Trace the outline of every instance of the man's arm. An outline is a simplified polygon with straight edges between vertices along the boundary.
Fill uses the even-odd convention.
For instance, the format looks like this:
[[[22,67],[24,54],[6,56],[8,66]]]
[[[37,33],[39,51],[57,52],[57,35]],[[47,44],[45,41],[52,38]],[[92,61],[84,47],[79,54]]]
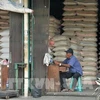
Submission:
[[[69,68],[71,66],[68,64],[64,64],[60,62],[56,61],[54,61],[55,64],[59,66],[65,67]]]
[[[61,66],[65,67],[70,68],[70,66],[71,65],[67,64],[60,63],[59,66]]]

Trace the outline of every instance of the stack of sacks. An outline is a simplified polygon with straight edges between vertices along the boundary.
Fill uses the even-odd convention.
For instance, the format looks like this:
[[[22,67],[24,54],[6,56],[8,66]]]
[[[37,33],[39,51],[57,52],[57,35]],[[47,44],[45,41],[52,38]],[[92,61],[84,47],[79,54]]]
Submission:
[[[79,59],[77,60],[82,61],[81,50],[81,49],[84,47],[80,46],[80,43],[81,39],[77,37],[72,37],[70,41],[70,48],[72,48],[74,52],[74,55]]]
[[[49,39],[56,35],[56,34],[60,34],[60,28],[59,30],[60,26],[60,21],[55,18],[56,17],[51,16],[49,20]]]
[[[54,47],[53,48],[54,43],[53,39],[52,39],[55,35],[60,34],[60,21],[54,17],[52,16],[50,16],[49,21],[49,31],[48,29],[49,35],[49,39],[48,46],[49,44],[48,51],[52,56],[52,50]]]
[[[54,57],[54,60],[58,61],[62,61],[66,59],[66,52],[65,51],[69,48],[70,44],[69,38],[65,37],[66,36],[57,35],[53,37],[54,44],[54,48],[52,50],[53,52],[52,53]]]
[[[100,38],[99,31],[98,29],[98,42],[97,40],[98,46],[98,72],[97,76],[100,77],[100,40],[99,36]],[[99,28],[99,25],[98,26]]]
[[[64,23],[62,25],[65,27],[63,28],[64,32],[63,35],[72,36],[70,37],[75,36],[82,36],[87,33],[91,33],[92,36],[97,35],[95,34],[97,30],[97,26],[96,22],[98,21],[97,16],[98,9],[97,6],[97,1],[95,0],[87,0],[89,1],[85,0],[86,1],[80,0],[65,0],[64,4],[65,4],[64,10],[66,11],[63,14],[64,18],[63,19]],[[81,31],[81,35],[80,33]]]
[[[0,39],[0,59],[9,59],[9,30],[3,30],[5,31],[1,31],[0,34],[1,38]]]
[[[83,67],[83,83],[86,84],[95,84],[96,77],[97,73],[97,59],[98,61],[97,54],[97,42],[96,44],[97,38],[95,37],[90,38],[84,37],[80,43],[81,46],[83,46],[82,53],[81,51],[81,55],[83,58],[83,62],[82,60],[81,64]]]
[[[99,45],[100,47],[100,43],[97,44],[99,44],[98,47],[98,70],[100,74],[100,50]],[[100,40],[99,39],[99,41],[100,41]]]
[[[75,46],[73,46],[72,42],[71,45],[71,47],[74,49],[74,47],[76,46],[78,49],[79,50],[77,50],[80,55],[78,55],[79,57],[81,54],[81,64],[83,67],[83,84],[94,84],[96,79],[96,75],[97,67],[96,69],[97,63],[96,65],[97,59],[97,37],[96,39],[97,33],[97,27],[98,17],[97,19],[98,7],[97,9],[98,4],[97,0],[65,0],[64,3],[65,6],[63,10],[66,11],[63,14],[63,21],[64,21],[62,25],[63,25],[63,27],[64,33],[62,35],[69,37],[70,37],[71,40],[76,37],[79,38],[79,42],[75,43],[74,44]],[[76,54],[75,55],[77,56]],[[93,74],[90,74],[91,73]]]
[[[9,29],[9,20],[10,16],[9,18],[9,12],[8,11],[0,10],[0,30],[4,30]]]

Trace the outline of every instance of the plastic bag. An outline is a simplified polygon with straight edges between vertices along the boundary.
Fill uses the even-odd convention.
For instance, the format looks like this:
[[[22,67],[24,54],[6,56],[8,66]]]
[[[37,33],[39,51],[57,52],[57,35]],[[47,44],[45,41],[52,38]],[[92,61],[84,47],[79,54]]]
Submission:
[[[52,57],[49,53],[45,53],[44,59],[43,60],[43,64],[46,64],[44,65],[49,66],[50,63],[52,63]]]
[[[41,97],[41,89],[39,89],[34,86],[33,88],[32,95],[35,99],[36,98]]]

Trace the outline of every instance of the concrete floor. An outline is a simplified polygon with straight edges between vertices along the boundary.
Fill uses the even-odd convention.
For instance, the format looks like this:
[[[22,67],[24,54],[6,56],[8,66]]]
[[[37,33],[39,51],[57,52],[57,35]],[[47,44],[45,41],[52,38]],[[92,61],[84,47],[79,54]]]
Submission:
[[[96,100],[96,98],[92,97],[88,97],[84,99],[84,97],[80,97],[68,96],[43,96],[39,98],[27,97],[28,98],[23,97],[15,98],[6,99],[9,100]],[[4,99],[0,99],[1,100],[6,100]]]
[[[43,96],[39,98],[34,98],[31,96],[27,97],[27,98],[22,96],[11,98],[6,100],[98,100],[96,98],[96,96],[90,96],[92,95],[94,91],[92,90],[90,91],[86,91],[78,92],[74,92],[70,93],[72,92],[64,93],[60,93],[62,92],[56,93],[58,92],[54,93],[48,93],[47,96]],[[0,99],[0,100],[4,100],[6,99]],[[100,93],[100,92],[99,91],[99,93]]]

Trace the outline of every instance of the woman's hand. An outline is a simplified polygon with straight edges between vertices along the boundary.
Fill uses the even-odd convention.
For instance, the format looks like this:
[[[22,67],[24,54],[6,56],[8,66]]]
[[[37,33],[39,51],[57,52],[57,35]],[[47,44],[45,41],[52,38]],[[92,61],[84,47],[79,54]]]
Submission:
[[[61,62],[55,61],[54,60],[54,64],[59,65],[60,63]]]

